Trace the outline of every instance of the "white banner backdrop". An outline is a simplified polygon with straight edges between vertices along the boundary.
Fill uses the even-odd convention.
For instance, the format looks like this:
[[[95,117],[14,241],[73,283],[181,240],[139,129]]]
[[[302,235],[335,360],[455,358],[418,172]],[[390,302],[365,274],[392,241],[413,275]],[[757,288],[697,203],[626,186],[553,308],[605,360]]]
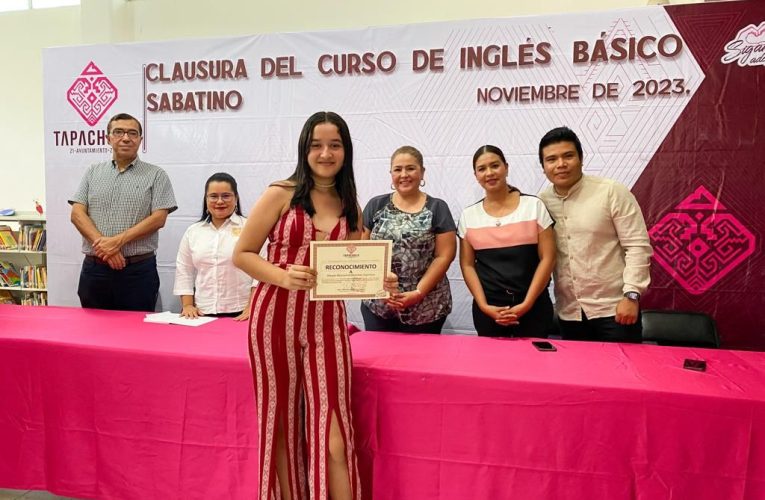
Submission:
[[[662,7],[593,13],[409,25],[337,32],[275,34],[235,38],[56,48],[44,51],[45,142],[48,221],[49,303],[56,305],[79,305],[76,290],[81,263],[80,236],[69,221],[69,199],[89,164],[111,157],[104,131],[109,117],[123,111],[140,118],[146,131],[140,157],[165,169],[172,180],[179,207],[161,231],[158,258],[161,282],[159,309],[179,310],[179,300],[172,295],[175,256],[182,233],[201,215],[204,181],[214,172],[225,171],[237,178],[244,207],[250,207],[269,183],[286,177],[295,169],[298,133],[306,118],[315,111],[333,110],[347,119],[354,143],[355,170],[361,207],[373,196],[390,191],[389,158],[394,149],[407,143],[421,149],[425,158],[427,193],[446,200],[456,221],[463,208],[483,197],[472,172],[471,155],[484,143],[502,147],[510,164],[510,181],[526,193],[536,194],[548,184],[537,159],[538,141],[547,130],[565,124],[577,131],[584,144],[586,173],[611,177],[632,186],[704,78],[703,73]],[[472,332],[471,301],[456,260],[449,272],[455,305],[445,329]],[[362,325],[357,303],[347,304],[351,320]]]

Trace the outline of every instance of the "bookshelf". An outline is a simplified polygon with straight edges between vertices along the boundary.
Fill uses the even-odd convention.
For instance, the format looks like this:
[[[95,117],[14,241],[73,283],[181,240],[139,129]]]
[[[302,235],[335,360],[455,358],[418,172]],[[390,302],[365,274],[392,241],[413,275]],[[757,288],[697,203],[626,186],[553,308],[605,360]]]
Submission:
[[[45,217],[35,212],[18,212],[11,216],[0,216],[0,303],[11,303],[33,305],[47,305],[47,234]]]

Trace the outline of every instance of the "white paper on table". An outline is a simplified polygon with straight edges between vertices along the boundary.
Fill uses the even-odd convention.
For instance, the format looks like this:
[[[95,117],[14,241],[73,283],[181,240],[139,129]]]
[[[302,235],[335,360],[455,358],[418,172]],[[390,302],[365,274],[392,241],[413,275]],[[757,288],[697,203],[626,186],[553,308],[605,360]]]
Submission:
[[[179,315],[180,314],[169,311],[159,313],[155,313],[145,314],[144,322],[167,324],[176,324],[178,325],[195,327],[203,325],[216,320],[216,317],[208,317],[202,316],[195,318],[186,318]]]

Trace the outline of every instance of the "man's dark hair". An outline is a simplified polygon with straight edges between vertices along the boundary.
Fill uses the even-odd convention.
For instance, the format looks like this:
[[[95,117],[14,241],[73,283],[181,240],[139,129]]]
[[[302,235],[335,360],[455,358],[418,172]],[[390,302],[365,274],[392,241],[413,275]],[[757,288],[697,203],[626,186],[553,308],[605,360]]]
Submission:
[[[540,141],[538,153],[540,164],[544,165],[543,156],[543,149],[549,145],[561,142],[570,142],[574,144],[579,156],[580,161],[583,160],[583,151],[581,143],[576,134],[569,128],[565,126],[555,128],[547,132]]]
[[[120,113],[113,116],[109,121],[107,125],[107,133],[111,133],[111,126],[114,121],[121,120],[131,120],[136,122],[138,126],[139,133],[141,136],[143,135],[142,130],[142,126],[139,120],[129,114],[125,113]]]

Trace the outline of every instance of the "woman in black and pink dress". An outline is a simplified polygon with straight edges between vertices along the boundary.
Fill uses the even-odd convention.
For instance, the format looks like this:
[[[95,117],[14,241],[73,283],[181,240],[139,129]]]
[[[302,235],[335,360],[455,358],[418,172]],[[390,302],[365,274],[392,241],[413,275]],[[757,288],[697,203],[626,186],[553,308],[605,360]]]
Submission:
[[[473,168],[476,179],[485,191],[486,197],[463,210],[458,225],[458,235],[460,239],[460,264],[465,282],[474,297],[472,309],[475,328],[479,336],[514,337],[546,337],[552,326],[553,306],[547,289],[555,262],[556,248],[552,226],[554,222],[542,201],[537,197],[524,194],[507,183],[509,169],[503,153],[497,146],[486,145],[480,148],[473,157]]]

